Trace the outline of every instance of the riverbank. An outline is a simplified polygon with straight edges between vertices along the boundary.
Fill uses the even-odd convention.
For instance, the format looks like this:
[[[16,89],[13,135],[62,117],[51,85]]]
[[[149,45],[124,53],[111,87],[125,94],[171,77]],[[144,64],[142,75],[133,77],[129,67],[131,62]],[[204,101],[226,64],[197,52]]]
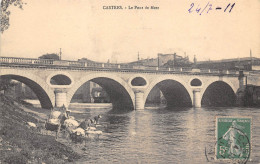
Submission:
[[[37,128],[30,128],[26,122],[32,122],[36,124],[44,123],[46,119],[48,112],[38,109],[39,111],[35,108],[30,111],[29,104],[23,105],[19,102],[9,97],[7,97],[0,93],[0,155],[0,163],[63,163],[72,162],[77,160],[81,158],[80,154],[67,145],[61,142],[56,140],[54,135],[44,135],[39,132]]]
[[[75,103],[70,103],[69,108],[81,109],[88,108],[112,108],[112,104],[110,103],[79,103],[73,102]],[[33,105],[34,107],[39,108],[41,107],[39,100],[27,99],[22,100],[28,103]]]

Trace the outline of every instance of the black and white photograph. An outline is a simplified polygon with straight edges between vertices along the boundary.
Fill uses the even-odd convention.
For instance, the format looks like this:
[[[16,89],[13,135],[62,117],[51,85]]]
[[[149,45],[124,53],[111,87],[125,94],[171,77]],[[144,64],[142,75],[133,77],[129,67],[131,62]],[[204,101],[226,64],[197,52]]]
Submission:
[[[0,164],[58,164],[63,163],[92,164],[163,164],[176,163],[180,164],[225,163],[253,164],[260,163],[260,0],[113,0],[1,0],[0,65]]]

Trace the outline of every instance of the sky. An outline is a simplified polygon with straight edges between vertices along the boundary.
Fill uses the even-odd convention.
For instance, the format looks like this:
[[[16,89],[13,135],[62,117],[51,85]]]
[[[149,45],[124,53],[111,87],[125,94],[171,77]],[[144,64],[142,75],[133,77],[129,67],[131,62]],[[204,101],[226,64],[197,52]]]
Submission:
[[[176,53],[181,56],[188,55],[191,61],[195,54],[198,60],[217,60],[231,58],[240,58],[250,56],[250,48],[254,57],[260,57],[260,0],[213,0],[211,1],[201,0],[92,0],[24,0],[27,4],[21,10],[16,7],[10,7],[10,27],[1,36],[1,56],[13,57],[36,58],[47,53],[58,53],[62,48],[62,59],[67,60],[76,60],[80,58],[87,58],[91,60],[102,62],[107,62],[113,56],[117,58],[117,62],[128,62],[137,60],[137,55],[139,52],[140,58],[156,58],[158,53]],[[145,9],[128,9],[128,6],[136,6],[149,7],[154,6],[159,7],[159,10]],[[122,6],[123,10],[111,10],[103,9],[103,6],[114,6]],[[191,3],[195,3],[191,13],[188,11],[191,7]],[[198,5],[201,9],[199,13],[195,11]],[[234,2],[235,5],[230,13],[228,12]],[[213,9],[207,13],[210,3]],[[231,4],[225,13],[224,10],[230,2]],[[215,7],[221,7],[221,10],[216,10]],[[200,14],[205,7],[205,9],[201,15]]]

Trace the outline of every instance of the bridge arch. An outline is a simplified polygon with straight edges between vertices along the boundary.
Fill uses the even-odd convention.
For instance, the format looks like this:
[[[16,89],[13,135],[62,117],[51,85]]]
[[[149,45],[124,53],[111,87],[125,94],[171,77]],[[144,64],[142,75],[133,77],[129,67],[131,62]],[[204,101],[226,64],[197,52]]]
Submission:
[[[54,72],[49,75],[46,80],[46,83],[53,88],[71,88],[69,87],[73,86],[74,82],[74,80],[72,76],[68,73],[63,71],[56,71],[58,72]],[[66,81],[70,81],[69,84],[65,84],[64,82],[60,82],[58,81],[62,81],[58,79],[57,81],[59,82],[56,82],[61,84],[51,84],[51,80],[56,77],[61,77],[65,78]]]
[[[136,87],[140,87],[138,86],[143,87],[147,87],[149,84],[149,82],[146,77],[140,74],[138,74],[136,75],[131,77],[128,81],[129,86]]]
[[[193,78],[191,78],[189,82],[190,86],[193,87],[202,87],[203,85],[203,83],[201,79],[197,77]]]
[[[108,73],[95,73],[83,77],[77,82],[72,87],[67,94],[67,103],[70,104],[72,97],[81,86],[88,81],[92,81],[96,83],[102,87],[108,94],[109,95],[114,108],[119,108],[119,109],[123,108],[127,108],[134,109],[135,96],[133,91],[131,87],[130,87],[128,83],[119,77],[112,75]]]
[[[237,85],[237,87],[230,81],[226,79],[214,79],[210,80],[207,80],[207,83],[203,83],[203,89],[201,91],[201,95],[203,95],[206,90],[212,83],[216,82],[220,82],[221,81],[225,83],[231,87],[234,93],[236,93],[239,87]]]
[[[33,92],[35,93],[39,100],[42,108],[49,109],[53,107],[55,103],[55,96],[53,91],[46,82],[36,75],[30,74],[24,71],[15,70],[15,71],[10,70],[6,71],[5,70],[1,70],[0,73],[0,77],[14,79],[12,80],[16,80],[25,84],[32,89]]]
[[[207,84],[206,83],[201,91],[201,103],[202,105],[217,106],[234,106],[235,104],[237,88],[233,85],[233,83],[225,79],[215,79],[208,81]]]
[[[191,106],[193,101],[192,97],[193,97],[192,91],[187,83],[181,79],[182,78],[176,77],[170,78],[166,76],[162,76],[158,78],[157,78],[150,83],[150,84],[145,91],[144,96],[144,101],[146,102],[148,96],[151,91],[155,86],[159,84],[159,85],[162,84],[161,86],[165,86],[160,88],[160,89],[163,93],[167,101],[167,105],[169,105],[168,103],[172,102],[170,100],[173,96],[171,95],[167,96],[164,94],[170,93],[175,90],[176,92],[176,89],[180,91],[181,91],[182,96],[186,97],[187,103],[186,101],[186,105]],[[178,88],[174,88],[174,86],[178,86]],[[168,87],[166,86],[169,85]]]

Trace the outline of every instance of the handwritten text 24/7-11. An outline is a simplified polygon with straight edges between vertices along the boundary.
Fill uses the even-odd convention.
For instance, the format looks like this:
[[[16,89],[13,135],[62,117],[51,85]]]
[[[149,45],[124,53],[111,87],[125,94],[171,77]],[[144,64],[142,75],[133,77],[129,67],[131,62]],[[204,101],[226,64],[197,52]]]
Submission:
[[[205,6],[203,5],[192,3],[191,3],[189,8],[188,11],[190,13],[199,13],[197,14],[202,15],[204,13],[208,13],[212,10],[222,10],[222,8],[224,13],[225,12],[231,13],[231,12],[235,5],[235,3],[232,4],[230,3],[224,6],[224,8],[220,7],[222,6],[218,6],[214,7],[213,6],[209,1]]]

